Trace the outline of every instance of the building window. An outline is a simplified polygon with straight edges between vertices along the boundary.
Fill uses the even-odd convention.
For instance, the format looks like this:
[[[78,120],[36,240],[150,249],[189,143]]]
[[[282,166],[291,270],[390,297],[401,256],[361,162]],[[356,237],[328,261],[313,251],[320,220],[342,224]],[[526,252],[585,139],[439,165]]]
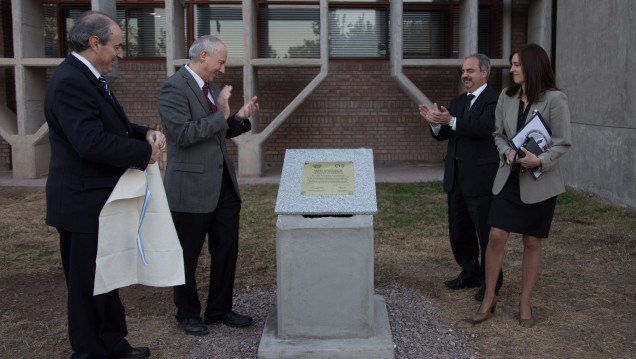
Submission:
[[[403,58],[458,58],[459,54],[459,5],[448,1],[448,5],[439,4],[423,7],[405,8],[403,15]],[[492,42],[493,32],[496,28],[492,22],[493,4],[478,7],[478,51],[492,58],[494,51]]]
[[[241,5],[195,5],[194,10],[194,37],[195,39],[201,36],[211,34],[221,39],[226,46],[229,57],[243,57],[243,34],[242,11]]]
[[[276,0],[255,0],[257,5],[257,14],[258,58],[320,58],[320,1]],[[329,58],[334,59],[387,59],[389,55],[390,0],[330,0],[328,14],[329,38]],[[402,26],[403,58],[457,58],[459,51],[459,0],[404,0]],[[182,0],[185,7],[184,18],[187,30],[184,35],[188,39],[195,39],[207,33],[220,37],[226,45],[230,57],[242,57],[244,51],[242,8],[241,2],[226,0]],[[152,59],[166,57],[166,27],[165,9],[159,5],[141,5],[135,0],[117,5],[117,17],[124,34],[124,57],[139,59]],[[90,5],[63,0],[49,1],[44,5],[45,25],[45,57],[59,57],[68,52],[66,41],[68,31],[82,12],[90,9]],[[478,51],[491,56],[496,56],[500,30],[493,20],[493,14],[497,13],[498,2],[494,0],[480,0],[478,26]]]
[[[387,58],[388,30],[388,12],[384,9],[334,9],[329,11],[329,52],[330,58]]]
[[[117,10],[117,19],[123,31],[124,57],[135,58],[153,58],[166,56],[166,21],[165,8],[157,7],[138,7],[120,6]]]
[[[44,4],[44,31],[45,53],[45,58],[55,58],[60,57],[59,52],[59,40],[57,28],[57,5],[53,4]]]
[[[403,16],[403,58],[437,58],[448,57],[448,53],[451,27],[449,23],[450,16],[446,10],[414,10],[412,11],[404,11]]]
[[[260,7],[259,12],[259,50],[261,58],[320,58],[320,15],[319,6],[309,5],[271,5]],[[329,14],[329,58],[384,58],[387,54],[387,11],[383,9],[330,9]]]
[[[478,19],[478,52],[482,53],[492,58],[497,57],[502,56],[494,53],[494,47],[491,40],[493,33],[494,29],[492,17],[493,12],[492,7],[485,6],[479,8]]]
[[[259,57],[264,58],[320,58],[320,15],[319,6],[309,5],[271,5],[259,7]]]
[[[165,9],[159,7],[119,6],[116,11],[116,19],[119,23],[123,33],[123,56],[133,58],[150,58],[165,57],[166,51],[166,24]],[[68,33],[83,12],[90,10],[90,6],[86,5],[64,6],[59,7],[49,4],[44,4],[44,19],[45,23],[44,36],[46,57],[59,57],[62,53],[67,55],[70,51],[67,43]],[[58,16],[62,16],[63,20],[62,25],[64,29],[58,29]]]

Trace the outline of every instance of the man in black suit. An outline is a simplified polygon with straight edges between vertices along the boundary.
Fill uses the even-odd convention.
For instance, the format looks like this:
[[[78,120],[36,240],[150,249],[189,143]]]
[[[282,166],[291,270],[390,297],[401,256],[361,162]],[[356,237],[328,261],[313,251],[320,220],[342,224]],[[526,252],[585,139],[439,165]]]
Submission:
[[[57,68],[51,79],[46,93],[44,107],[46,120],[48,124],[51,149],[50,167],[46,187],[47,210],[46,223],[59,231],[62,264],[68,289],[67,305],[69,340],[74,352],[70,358],[148,358],[151,352],[145,347],[133,348],[125,338],[127,331],[124,308],[117,290],[93,296],[98,240],[98,221],[100,212],[122,174],[129,168],[143,169],[158,160],[166,140],[162,133],[130,122],[102,76],[111,71],[114,61],[122,57],[122,32],[116,21],[107,15],[99,12],[85,12],[77,21],[69,34],[69,47],[73,51]]]
[[[211,35],[205,35],[198,38],[189,49],[190,62],[179,70],[165,82],[160,91],[158,109],[167,137],[168,161],[165,176],[165,186],[169,205],[183,251],[186,284],[174,287],[174,300],[177,311],[175,318],[187,334],[204,335],[208,333],[207,324],[223,324],[233,327],[248,327],[254,322],[250,316],[237,313],[232,310],[233,289],[238,251],[239,224],[241,201],[234,167],[226,148],[226,139],[233,138],[251,130],[250,116],[260,108],[255,95],[236,112],[231,112],[229,105],[232,87],[228,85],[221,88],[213,82],[216,77],[224,73],[228,54],[227,49],[221,40]],[[199,256],[207,236],[208,250],[212,258],[209,287],[202,321],[201,308],[195,275]]]
[[[450,242],[453,254],[462,271],[456,278],[444,282],[448,288],[455,289],[481,287],[474,297],[479,301],[483,300],[484,290],[485,256],[490,229],[487,222],[492,196],[492,185],[498,168],[499,156],[492,136],[495,124],[495,113],[498,97],[498,93],[486,84],[490,71],[490,60],[486,55],[476,53],[464,58],[461,79],[467,92],[453,98],[447,111],[444,106],[438,107],[436,103],[430,108],[424,105],[419,106],[421,116],[431,125],[430,130],[433,137],[439,141],[448,140],[448,147],[445,160],[443,187],[447,193]],[[503,274],[500,273],[497,288],[497,292],[503,280]]]

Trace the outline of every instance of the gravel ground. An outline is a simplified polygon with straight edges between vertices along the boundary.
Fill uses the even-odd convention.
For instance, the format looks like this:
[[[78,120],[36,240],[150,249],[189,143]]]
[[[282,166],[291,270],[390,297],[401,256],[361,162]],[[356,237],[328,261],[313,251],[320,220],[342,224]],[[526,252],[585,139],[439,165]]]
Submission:
[[[476,358],[475,351],[470,345],[468,337],[439,322],[433,313],[432,305],[419,291],[397,286],[393,287],[376,289],[376,293],[384,296],[387,306],[395,347],[395,359],[440,358]],[[270,308],[275,304],[276,292],[253,289],[235,293],[235,300],[234,308],[237,312],[251,315],[256,322],[252,327],[243,329],[230,328],[222,325],[211,328],[209,335],[202,337],[192,337],[192,349],[188,358],[195,359],[249,359],[256,358],[265,320]]]

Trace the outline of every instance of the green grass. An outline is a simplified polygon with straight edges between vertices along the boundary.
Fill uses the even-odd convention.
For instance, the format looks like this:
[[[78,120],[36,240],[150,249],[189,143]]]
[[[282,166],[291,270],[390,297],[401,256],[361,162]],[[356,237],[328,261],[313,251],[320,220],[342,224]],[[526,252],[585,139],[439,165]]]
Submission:
[[[481,327],[463,329],[479,352],[478,358],[524,358],[545,357],[572,358],[628,358],[634,350],[636,310],[636,212],[610,205],[589,194],[569,190],[558,199],[550,237],[543,241],[542,268],[533,297],[533,306],[539,322],[531,331],[520,329],[515,320],[521,281],[521,242],[518,235],[512,235],[506,246],[504,265],[505,278],[496,318]],[[376,288],[380,289],[397,285],[415,289],[433,303],[436,319],[450,326],[474,313],[478,304],[472,297],[474,292],[469,290],[451,291],[444,287],[443,281],[458,274],[458,267],[452,256],[448,239],[446,196],[439,181],[413,184],[380,184],[376,187],[378,211],[373,217],[375,254],[374,261]],[[50,282],[32,284],[40,278],[61,278],[57,232],[44,224],[44,190],[29,188],[0,189],[0,281],[19,288],[21,298],[36,302],[47,301],[53,290]],[[276,216],[274,212],[278,185],[245,185],[241,187],[243,203],[241,218],[239,261],[236,278],[236,289],[248,287],[273,288],[276,284]],[[65,338],[64,309],[34,317],[29,314],[30,309],[14,299],[7,299],[7,292],[0,297],[0,308],[5,308],[0,335],[0,357],[4,357],[18,344],[38,343],[38,349],[55,357],[64,356],[69,347],[64,339],[41,340],[42,331],[32,331],[36,320],[54,321],[60,338]],[[208,256],[203,255],[200,266],[209,265]],[[150,318],[137,318],[142,323]],[[59,295],[64,288],[56,288]]]

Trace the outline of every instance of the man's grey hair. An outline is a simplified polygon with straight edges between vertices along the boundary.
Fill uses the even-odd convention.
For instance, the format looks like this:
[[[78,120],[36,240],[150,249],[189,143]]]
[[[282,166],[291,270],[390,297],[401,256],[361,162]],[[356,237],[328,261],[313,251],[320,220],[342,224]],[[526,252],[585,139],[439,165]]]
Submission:
[[[475,58],[478,59],[480,71],[487,71],[487,78],[490,74],[491,69],[491,65],[489,57],[483,54],[479,53],[474,53],[465,57],[465,59],[471,58]]]
[[[195,40],[189,49],[188,55],[191,60],[195,60],[203,50],[210,54],[214,54],[219,51],[220,47],[223,43],[220,39],[212,35],[204,35]]]
[[[95,11],[88,11],[83,13],[76,21],[69,33],[68,40],[69,48],[73,51],[80,52],[90,47],[89,40],[90,36],[96,36],[102,45],[108,43],[112,34],[111,27],[114,24],[118,25],[118,23],[111,17],[107,14]]]

